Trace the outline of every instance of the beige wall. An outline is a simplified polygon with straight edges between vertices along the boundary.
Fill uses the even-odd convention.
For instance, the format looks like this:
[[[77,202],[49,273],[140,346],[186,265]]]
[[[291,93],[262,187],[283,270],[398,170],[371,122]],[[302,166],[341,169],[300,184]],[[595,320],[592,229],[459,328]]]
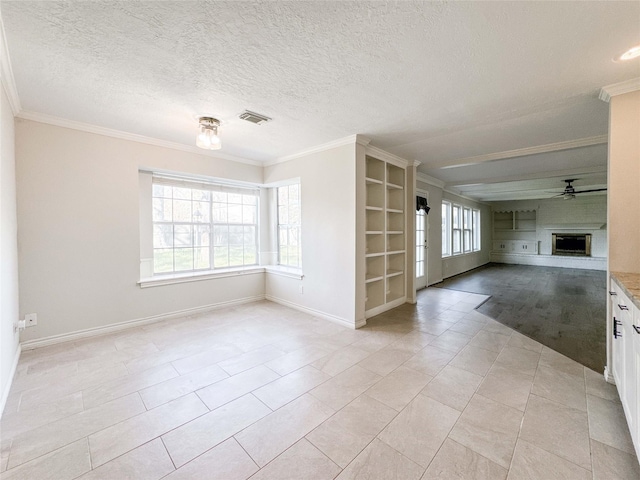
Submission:
[[[16,138],[20,295],[20,312],[38,314],[38,325],[23,331],[22,340],[32,340],[228,302],[258,297],[264,294],[264,274],[207,280],[142,289],[138,287],[140,256],[139,204],[139,167],[262,183],[262,168],[255,166],[24,120],[16,120]]]
[[[356,270],[356,148],[354,143],[298,158],[283,163],[264,167],[264,183],[269,184],[299,177],[301,185],[302,226],[302,267],[304,279],[300,280],[269,274],[266,279],[266,292],[267,296],[307,309],[319,312],[332,319],[351,326],[356,322]],[[299,293],[299,286],[303,286],[303,294]]]
[[[0,104],[1,110],[0,127],[0,259],[0,360],[2,400],[0,406],[0,414],[7,396],[12,377],[15,357],[18,350],[19,335],[13,331],[13,324],[19,319],[17,226],[16,209],[16,186],[14,136],[14,120],[12,111],[4,89],[0,87]]]
[[[609,165],[608,184],[609,207],[608,211],[609,249],[609,270],[614,271],[640,273],[640,90],[622,95],[613,96],[610,101]]]

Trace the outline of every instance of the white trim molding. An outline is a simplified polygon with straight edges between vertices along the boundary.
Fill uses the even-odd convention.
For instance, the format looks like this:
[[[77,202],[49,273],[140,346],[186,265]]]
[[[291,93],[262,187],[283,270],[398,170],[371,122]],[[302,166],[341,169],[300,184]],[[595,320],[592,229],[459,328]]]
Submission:
[[[492,153],[470,157],[449,160],[433,164],[429,164],[429,169],[445,169],[469,166],[488,162],[520,157],[546,153],[602,144],[607,144],[609,135],[605,134],[585,138],[572,140],[505,151]]]
[[[622,82],[602,87],[600,91],[599,98],[605,102],[609,102],[612,97],[618,95],[629,93],[635,91],[640,90],[640,77]]]
[[[264,166],[271,166],[277,164],[283,163],[312,154],[321,152],[342,146],[352,144],[369,145],[370,139],[361,135],[356,134],[322,144],[300,151],[296,153],[276,158],[276,159],[266,161],[261,164]]]
[[[1,15],[0,16],[0,74],[2,85],[7,95],[14,116],[18,114],[21,110],[21,105],[15,82],[8,49],[4,27]]]
[[[429,184],[430,185],[435,186],[439,188],[444,188],[446,183],[434,177],[428,175],[421,172],[417,172],[416,176],[416,180],[420,182]]]
[[[398,156],[388,152],[380,148],[370,145],[366,145],[365,153],[385,162],[391,163],[402,168],[406,168],[408,165],[413,165],[414,160],[410,161]]]
[[[3,389],[2,393],[2,397],[0,403],[0,419],[4,411],[10,390],[14,379],[22,349],[20,344],[18,344],[14,357],[9,375],[9,379]]]
[[[604,369],[604,377],[605,381],[613,385],[615,385],[615,380],[611,370],[610,370],[608,366],[605,366]]]
[[[86,132],[150,145],[202,155],[240,163],[258,166],[262,166],[262,162],[251,160],[222,153],[204,150],[194,145],[187,145],[175,142],[167,141],[141,135],[76,121],[36,112],[24,111],[19,111],[16,116],[22,119],[33,121]]]
[[[264,300],[264,295],[259,295],[248,297],[196,307],[176,311],[117,323],[104,326],[81,330],[64,334],[61,334],[24,342],[21,345],[23,349],[30,350],[42,347],[106,334],[157,322],[202,313],[213,310]]]
[[[216,271],[212,270],[200,272],[191,272],[184,274],[165,275],[148,278],[142,278],[137,282],[140,288],[146,288],[162,286],[174,284],[200,281],[220,278],[233,277],[247,275],[260,274],[265,272],[264,267],[240,267]]]
[[[265,299],[302,312],[316,317],[321,318],[340,325],[347,328],[354,329],[360,328],[366,324],[365,320],[356,321],[355,323],[346,319],[311,308],[307,307],[267,294],[265,295]]]

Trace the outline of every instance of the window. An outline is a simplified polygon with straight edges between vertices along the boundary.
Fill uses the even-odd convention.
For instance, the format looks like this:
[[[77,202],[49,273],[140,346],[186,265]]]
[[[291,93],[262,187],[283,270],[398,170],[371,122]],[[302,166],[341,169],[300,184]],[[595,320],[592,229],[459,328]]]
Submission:
[[[451,256],[451,232],[451,205],[448,201],[443,201],[442,204],[442,257]]]
[[[472,252],[472,226],[471,209],[467,207],[463,207],[463,249],[464,253]]]
[[[462,207],[454,204],[452,207],[452,239],[453,247],[452,251],[454,255],[462,253]]]
[[[480,214],[480,210],[473,210],[472,215],[472,221],[473,243],[473,251],[478,251],[481,249],[481,245]]]
[[[481,219],[479,210],[464,206],[454,204],[443,199],[442,204],[442,256],[444,257],[480,251],[481,247],[480,226]]]
[[[299,268],[301,267],[301,217],[300,184],[292,184],[277,188],[277,207],[278,229],[278,262],[280,265]]]
[[[153,274],[179,273],[251,265],[256,265],[258,261],[258,190],[239,188],[154,177],[152,194],[153,212]]]

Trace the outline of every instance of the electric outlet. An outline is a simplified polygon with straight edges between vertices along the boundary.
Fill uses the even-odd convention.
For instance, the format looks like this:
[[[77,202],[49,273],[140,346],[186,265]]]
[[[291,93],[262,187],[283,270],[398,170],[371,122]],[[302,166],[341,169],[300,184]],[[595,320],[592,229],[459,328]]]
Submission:
[[[25,317],[26,327],[32,327],[37,325],[37,316],[36,312],[31,314],[26,314]]]
[[[299,288],[299,294],[303,294],[303,285],[300,285]]]

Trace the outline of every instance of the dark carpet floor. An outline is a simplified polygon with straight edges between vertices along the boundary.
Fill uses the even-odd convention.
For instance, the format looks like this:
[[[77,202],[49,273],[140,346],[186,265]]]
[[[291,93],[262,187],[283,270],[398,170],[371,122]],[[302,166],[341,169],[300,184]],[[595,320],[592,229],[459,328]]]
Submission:
[[[603,372],[606,360],[606,272],[589,270],[490,263],[482,267],[448,279],[434,286],[461,291],[491,295],[490,299],[477,308],[478,311],[563,354],[598,372]]]

